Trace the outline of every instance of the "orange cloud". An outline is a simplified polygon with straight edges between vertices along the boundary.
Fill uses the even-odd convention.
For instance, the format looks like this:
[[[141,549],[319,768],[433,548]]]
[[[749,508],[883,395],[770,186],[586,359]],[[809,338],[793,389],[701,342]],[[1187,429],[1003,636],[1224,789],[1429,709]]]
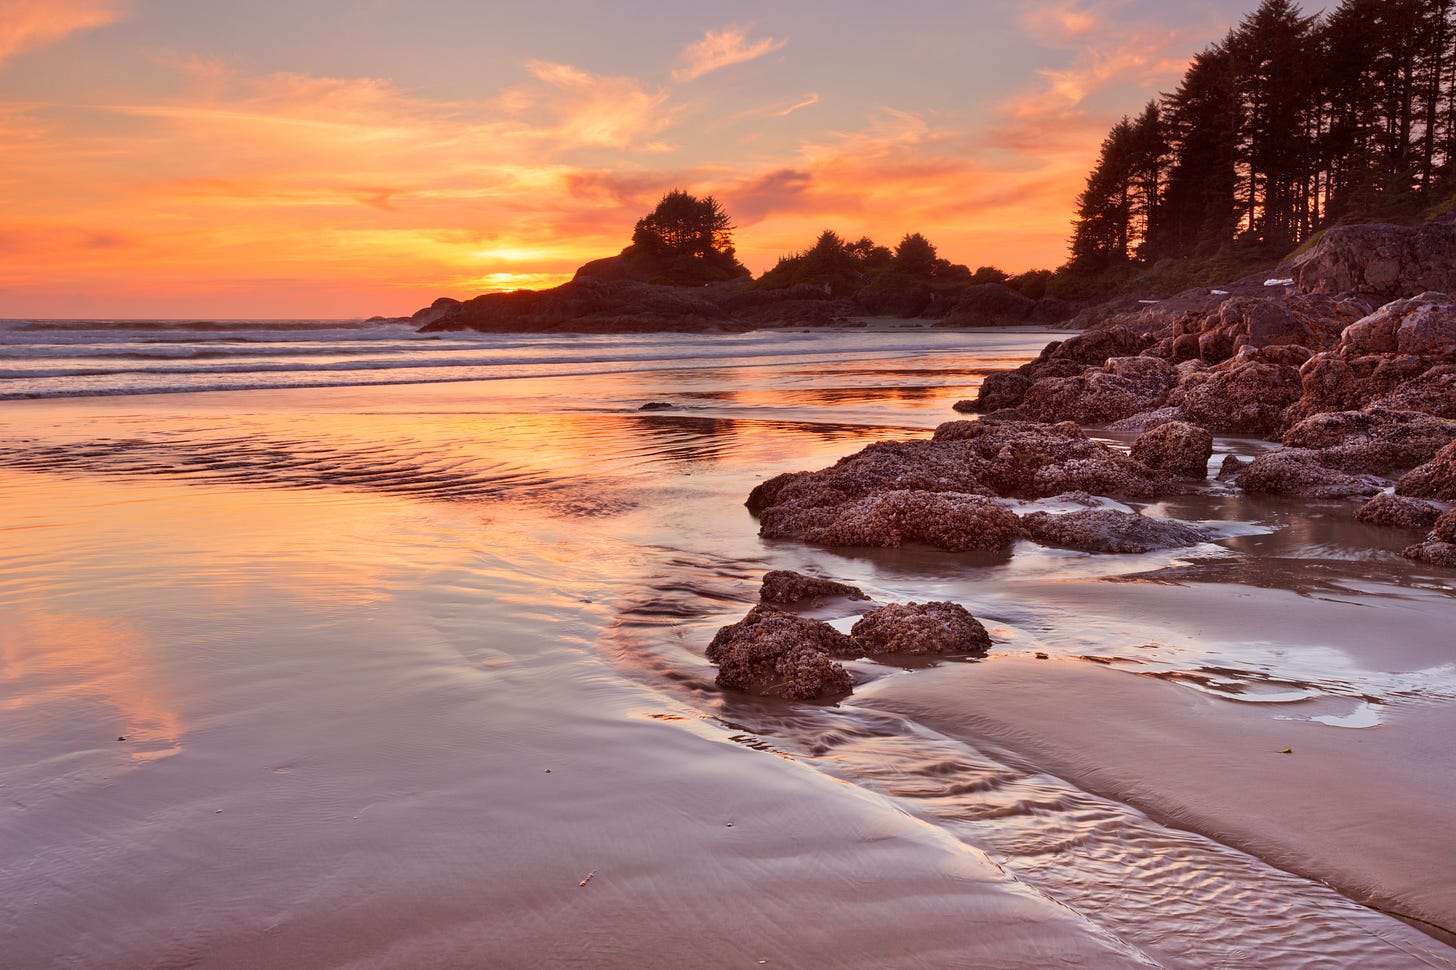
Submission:
[[[77,32],[100,27],[122,19],[124,13],[120,0],[6,0],[0,7],[0,64],[17,55],[54,44]]]
[[[1043,42],[1062,45],[1084,41],[1106,26],[1099,12],[1073,0],[1058,0],[1058,2],[1037,4],[1025,10],[1020,19],[1024,29]]]
[[[668,95],[665,91],[647,89],[634,78],[600,76],[566,65],[531,60],[526,68],[540,84],[519,86],[506,94],[499,103],[512,115],[530,122],[532,128],[519,130],[517,134],[550,139],[578,147],[593,146],[652,151],[664,150],[662,143],[646,141],[673,125],[679,112],[667,106]]]
[[[680,82],[692,81],[716,70],[755,59],[783,48],[788,41],[769,38],[749,41],[746,28],[730,26],[718,31],[708,30],[704,37],[686,47],[678,58],[679,65],[672,73],[673,80]]]

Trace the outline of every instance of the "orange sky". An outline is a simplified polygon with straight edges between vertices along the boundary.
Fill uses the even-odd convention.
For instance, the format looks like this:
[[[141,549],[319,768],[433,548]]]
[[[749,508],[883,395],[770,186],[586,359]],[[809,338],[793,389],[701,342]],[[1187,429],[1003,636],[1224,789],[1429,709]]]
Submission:
[[[1019,270],[1062,262],[1071,208],[1108,125],[1176,81],[1191,52],[1217,38],[1243,7],[1227,0],[1181,11],[1142,1],[956,4],[913,0],[889,12],[880,4],[743,4],[741,20],[651,1],[622,18],[584,0],[508,12],[458,0],[228,4],[171,0],[0,0],[0,317],[336,317],[408,313],[441,295],[468,297],[484,290],[556,284],[584,260],[614,253],[627,243],[633,223],[671,187],[719,197],[735,220],[740,258],[757,273],[827,229],[892,244],[907,231],[923,232],[953,261]]]

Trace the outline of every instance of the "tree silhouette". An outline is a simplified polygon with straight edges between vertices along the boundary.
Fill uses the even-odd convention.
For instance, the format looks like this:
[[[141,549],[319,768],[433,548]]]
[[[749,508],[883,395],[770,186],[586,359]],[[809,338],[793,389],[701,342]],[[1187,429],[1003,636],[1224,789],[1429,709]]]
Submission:
[[[679,188],[666,193],[655,208],[635,224],[631,246],[622,254],[634,268],[647,273],[656,281],[679,284],[698,284],[743,276],[749,272],[737,261],[732,241],[733,223],[720,203],[710,195],[700,199]]]

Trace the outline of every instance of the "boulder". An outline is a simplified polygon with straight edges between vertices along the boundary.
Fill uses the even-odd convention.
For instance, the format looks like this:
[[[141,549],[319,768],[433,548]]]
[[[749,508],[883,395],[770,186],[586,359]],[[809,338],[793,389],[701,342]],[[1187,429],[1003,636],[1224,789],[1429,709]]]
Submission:
[[[1456,439],[1456,422],[1422,413],[1373,405],[1360,411],[1327,412],[1304,419],[1286,431],[1281,440],[1286,446],[1319,451],[1321,465],[1345,471],[1386,473],[1398,469],[1408,469],[1433,459],[1441,449]]]
[[[912,602],[907,604],[892,604],[869,612],[855,623],[851,631],[852,640],[870,654],[931,655],[948,654],[985,654],[991,646],[991,640],[984,626],[964,607],[951,602],[930,602],[922,604]]]
[[[844,598],[859,600],[870,599],[859,588],[830,580],[808,576],[791,570],[773,570],[764,575],[759,597],[762,602],[782,605],[817,599]]]
[[[1456,419],[1456,364],[1439,364],[1426,370],[1418,376],[1381,392],[1374,402],[1398,409],[1415,411],[1450,419]]]
[[[1131,457],[1153,470],[1173,477],[1201,480],[1207,477],[1207,465],[1213,449],[1213,435],[1204,428],[1182,421],[1171,421],[1145,432],[1136,439],[1131,448]]]
[[[1016,515],[993,499],[963,493],[910,490],[893,490],[870,494],[829,508],[780,505],[765,510],[760,517],[760,535],[769,538],[793,538],[828,546],[897,547],[908,542],[917,542],[956,552],[975,550],[998,551],[1008,549],[1021,534]]]
[[[1456,509],[1441,516],[1435,523],[1423,542],[1408,547],[1401,552],[1404,557],[1434,565],[1456,569]]]
[[[1349,326],[1343,333],[1338,349],[1343,354],[1383,354],[1396,353],[1420,356],[1450,356],[1456,353],[1456,304],[1444,293],[1426,292],[1412,298],[1394,301]]]
[[[1227,481],[1235,478],[1251,464],[1251,460],[1242,459],[1235,455],[1227,454],[1221,462],[1216,478],[1221,481]]]
[[[993,420],[993,415],[979,421],[951,421],[937,427],[933,440],[938,443],[956,442],[969,446],[986,463],[981,478],[997,495],[1030,499],[1043,498],[1071,491],[1134,497],[1152,497],[1174,491],[1167,478],[1152,471],[1146,465],[1089,438],[1073,421],[1051,424],[1014,420]]]
[[[1456,224],[1432,223],[1413,227],[1374,224],[1331,227],[1323,232],[1312,247],[1287,261],[1276,273],[1294,278],[1299,291],[1306,293],[1368,295],[1382,302],[1412,296],[1428,291],[1456,292]]]
[[[1442,513],[1440,509],[1426,502],[1402,497],[1383,491],[1374,497],[1357,511],[1355,516],[1357,520],[1366,524],[1390,527],[1425,530],[1431,528]]]
[[[1435,499],[1445,501],[1456,501],[1456,440],[1441,449],[1430,461],[1415,468],[1399,479],[1395,491],[1401,496]]]
[[[1121,433],[1141,433],[1149,431],[1161,425],[1184,419],[1184,414],[1180,409],[1173,407],[1162,407],[1152,411],[1141,412],[1120,420],[1113,422],[1107,426],[1108,430]]]
[[[1208,533],[1189,524],[1173,520],[1152,519],[1136,513],[1107,509],[1090,509],[1065,513],[1034,512],[1022,517],[1022,524],[1028,536],[1041,544],[1102,553],[1140,553],[1158,549],[1188,546],[1209,540]]]
[[[776,505],[790,505],[802,508],[836,506],[878,491],[917,490],[988,495],[992,493],[985,480],[991,463],[969,443],[947,443],[919,440],[874,443],[856,453],[841,459],[833,466],[818,471],[785,473],[763,482],[752,490],[746,503],[750,511],[757,513]]]
[[[1246,353],[1205,370],[1182,373],[1178,387],[1168,396],[1167,404],[1181,409],[1189,421],[1218,434],[1270,435],[1282,428],[1285,410],[1300,399],[1303,391],[1299,370],[1288,365],[1270,362],[1255,352]]]
[[[1286,448],[1258,456],[1238,477],[1237,484],[1246,491],[1254,493],[1326,499],[1373,495],[1383,490],[1384,483],[1367,475],[1353,475],[1322,465],[1319,451],[1297,448]]]
[[[1033,380],[1025,374],[1015,371],[990,374],[984,378],[972,407],[962,407],[963,402],[957,403],[954,408],[959,411],[993,411],[1018,405],[1032,385]]]
[[[765,605],[755,606],[742,621],[720,628],[707,649],[707,659],[719,666],[716,683],[723,688],[802,701],[849,694],[853,682],[843,666],[833,661],[832,657],[858,657],[862,652],[851,639],[825,623],[790,614]]]
[[[1036,420],[1052,422],[1068,420],[1083,424],[1100,426],[1161,406],[1168,393],[1166,384],[1140,381],[1102,371],[1093,370],[1074,377],[1036,380],[1027,391],[1016,408]]]

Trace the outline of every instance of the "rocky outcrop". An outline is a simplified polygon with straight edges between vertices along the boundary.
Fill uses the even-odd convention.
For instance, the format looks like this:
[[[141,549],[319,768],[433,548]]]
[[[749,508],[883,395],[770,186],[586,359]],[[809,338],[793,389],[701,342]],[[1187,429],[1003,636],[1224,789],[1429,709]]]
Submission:
[[[1207,477],[1207,466],[1213,450],[1213,436],[1207,429],[1182,421],[1170,421],[1145,432],[1136,439],[1131,448],[1131,457],[1155,471],[1172,477],[1202,480]]]
[[[985,654],[991,646],[991,639],[984,626],[968,611],[958,604],[947,602],[930,602],[923,604],[892,604],[869,612],[855,623],[851,631],[851,638],[869,654],[930,655],[955,654]]]
[[[1088,369],[1073,377],[1040,379],[1027,388],[1017,405],[1018,409],[1035,420],[1048,421],[1070,420],[1081,424],[1103,425],[1160,407],[1175,382],[1173,366],[1157,357],[1111,357],[1098,369]]]
[[[834,661],[834,657],[858,657],[862,652],[851,639],[825,623],[784,612],[768,605],[755,606],[743,620],[719,629],[706,651],[707,659],[719,666],[716,682],[720,687],[752,694],[806,700],[842,696],[851,692],[852,680],[842,665]]]
[[[1440,450],[1430,461],[1415,468],[1398,480],[1395,490],[1397,494],[1409,497],[1435,499],[1445,501],[1456,501],[1456,442],[1452,442]]]
[[[1101,553],[1140,553],[1160,549],[1188,546],[1207,541],[1209,536],[1205,531],[1180,521],[1152,519],[1136,513],[1109,509],[1089,509],[1065,513],[1035,512],[1022,517],[1022,524],[1028,536],[1041,544]]]
[[[1376,224],[1333,227],[1324,231],[1308,250],[1289,259],[1276,273],[1293,278],[1301,293],[1368,295],[1381,302],[1410,297],[1428,291],[1456,291],[1456,223],[1434,223],[1415,227]]]
[[[869,600],[860,588],[830,580],[809,576],[790,570],[773,570],[764,575],[759,595],[762,602],[780,605],[785,605],[814,600],[840,598],[855,600]]]
[[[1016,515],[993,499],[964,493],[915,490],[892,490],[868,495],[837,505],[826,507],[803,507],[791,504],[765,509],[760,516],[760,535],[770,538],[795,538],[826,546],[897,547],[912,541],[955,552],[1007,550],[1021,534]]]
[[[1408,547],[1401,552],[1403,556],[1433,565],[1451,568],[1456,568],[1456,509],[1441,516],[1435,523],[1423,542]]]
[[[1237,484],[1247,492],[1324,499],[1374,495],[1385,487],[1383,482],[1369,475],[1350,474],[1322,465],[1320,451],[1298,448],[1286,448],[1259,456],[1237,477]]]
[[[426,326],[420,332],[471,330],[491,332],[590,331],[679,329],[683,330],[706,329],[727,321],[730,317],[718,304],[704,295],[705,288],[685,289],[630,280],[583,277],[549,290],[490,293],[466,301]]]
[[[1366,524],[1396,528],[1425,530],[1431,528],[1442,513],[1440,509],[1429,503],[1414,499],[1403,498],[1387,492],[1383,492],[1374,497],[1356,512],[1356,520]]]
[[[1408,354],[1418,356],[1450,356],[1456,353],[1456,307],[1444,293],[1426,292],[1412,298],[1394,301],[1354,323],[1344,330],[1338,348],[1343,355],[1356,356],[1366,354]]]
[[[1302,387],[1298,368],[1271,360],[1267,350],[1249,350],[1207,369],[1184,372],[1177,388],[1169,395],[1167,404],[1180,409],[1189,421],[1216,433],[1266,437],[1277,433],[1283,427],[1285,410],[1300,399]]]
[[[1091,439],[1073,422],[1050,424],[1013,420],[950,421],[935,429],[934,445],[960,444],[983,461],[980,481],[994,493],[1006,497],[1037,499],[1075,491],[1104,495],[1150,498],[1177,490],[1168,479],[1126,455]]]
[[[1156,342],[1151,333],[1138,333],[1124,327],[1114,326],[1104,329],[1088,331],[1047,345],[1035,359],[1008,373],[990,375],[984,380],[975,401],[956,406],[957,410],[989,412],[1004,408],[1020,407],[1026,394],[1038,382],[1056,379],[1077,378],[1090,368],[1101,368],[1113,357],[1136,357]],[[1106,382],[1105,391],[1110,400],[1122,392],[1127,375],[1104,371],[1120,380]],[[1037,410],[1046,411],[1056,406],[1051,403],[1036,404]],[[1075,402],[1075,391],[1069,391],[1061,400]],[[1070,420],[1066,415],[1057,420]]]
[[[951,421],[938,427],[931,441],[878,442],[822,471],[785,473],[758,485],[746,503],[759,517],[762,537],[791,538],[832,546],[897,546],[911,541],[952,551],[1007,550],[1022,533],[1016,516],[990,496],[1036,499],[1072,492],[1149,498],[1177,490],[1169,479],[1136,460],[1088,437],[1071,421],[1049,426],[1026,421]]]
[[[1442,448],[1456,440],[1456,421],[1438,418],[1424,413],[1374,405],[1363,410],[1322,413],[1305,419],[1286,431],[1281,440],[1286,446],[1318,451],[1320,465],[1350,472],[1370,472],[1382,474],[1410,468],[1432,460]]]

